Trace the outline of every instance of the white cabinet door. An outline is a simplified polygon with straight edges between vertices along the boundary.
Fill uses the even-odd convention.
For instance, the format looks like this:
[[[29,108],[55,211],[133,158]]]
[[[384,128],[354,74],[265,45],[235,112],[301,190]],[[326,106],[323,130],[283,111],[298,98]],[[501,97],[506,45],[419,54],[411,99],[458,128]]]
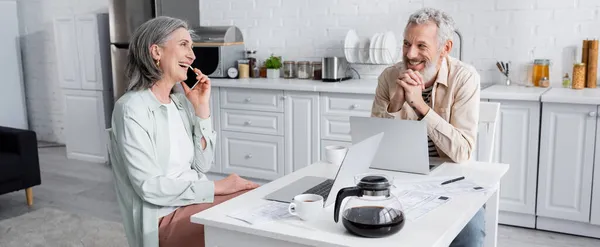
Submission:
[[[79,65],[80,66],[78,46],[78,38],[75,30],[75,21],[74,17],[61,17],[54,20],[54,33],[56,49],[56,54],[59,80],[61,87],[72,89],[81,89]]]
[[[490,100],[490,102],[499,102],[501,106],[495,140],[494,151],[494,161],[510,164],[510,169],[501,181],[499,210],[526,214],[535,215],[536,195],[536,191],[538,140],[540,113],[540,102],[516,101],[506,101]]]
[[[211,117],[213,125],[213,129],[215,130],[216,134],[215,155],[215,159],[214,157],[215,163],[211,166],[210,172],[221,173],[221,139],[222,141],[220,130],[220,119],[219,96],[219,87],[211,87],[211,99],[210,101]]]
[[[106,140],[105,131],[104,96],[102,91],[64,90],[65,100],[65,123],[66,145],[67,157],[70,159],[76,159],[101,163],[107,160]]]
[[[537,216],[584,222],[590,222],[590,211],[595,138],[596,132],[596,105],[584,105],[544,103],[542,115],[542,127],[540,143],[539,183],[538,187]]]
[[[102,74],[99,53],[98,26],[96,18],[94,15],[84,15],[82,16],[77,16],[75,23],[78,49],[79,64],[81,68],[81,88],[89,90],[102,90],[103,85],[102,80]]]
[[[294,92],[286,91],[284,98],[285,138],[285,175],[318,161],[319,157],[319,97],[317,93],[309,92]]]
[[[19,27],[17,7],[16,1],[0,1],[0,35],[0,74],[2,78],[0,94],[0,104],[4,106],[0,112],[0,126],[24,129],[29,129],[27,114],[23,75],[19,34]]]
[[[244,176],[267,180],[274,180],[284,175],[284,137],[280,136],[274,136],[225,131],[221,131],[222,137],[222,172],[227,174],[234,173]]]
[[[591,209],[591,217],[590,222],[596,225],[600,225],[600,139],[599,141],[600,135],[600,115],[597,114],[596,136],[595,151],[594,173],[593,176],[593,187],[592,192],[593,190]],[[600,113],[600,107],[598,107],[597,113]]]

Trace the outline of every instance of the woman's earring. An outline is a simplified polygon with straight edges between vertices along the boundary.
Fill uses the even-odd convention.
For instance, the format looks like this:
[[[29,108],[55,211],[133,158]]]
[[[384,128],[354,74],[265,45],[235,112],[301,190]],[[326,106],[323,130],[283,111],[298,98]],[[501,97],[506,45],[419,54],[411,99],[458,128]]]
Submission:
[[[160,60],[157,60],[156,65],[158,68],[160,64]]]

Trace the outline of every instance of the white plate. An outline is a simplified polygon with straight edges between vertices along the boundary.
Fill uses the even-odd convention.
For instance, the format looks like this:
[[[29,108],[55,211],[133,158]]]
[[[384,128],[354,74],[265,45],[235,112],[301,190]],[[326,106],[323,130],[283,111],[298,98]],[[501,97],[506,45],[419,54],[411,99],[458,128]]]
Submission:
[[[352,30],[349,30],[346,36],[344,44],[344,53],[348,62],[353,63],[357,61],[358,55],[356,48],[358,47],[359,43],[359,38],[355,30],[351,29]]]
[[[365,37],[361,39],[359,47],[359,61],[362,63],[367,63],[369,62],[370,52],[370,44],[371,42],[369,38]]]
[[[397,57],[397,43],[396,38],[393,32],[389,31],[384,35],[382,48],[382,57],[384,62],[387,63],[394,63]]]
[[[380,64],[384,64],[385,62],[383,58],[383,47],[384,35],[383,33],[378,37],[376,46],[376,52],[375,54],[377,63]]]
[[[373,63],[377,63],[376,56],[376,46],[377,40],[380,35],[380,33],[377,33],[373,35],[370,42],[369,50],[369,54],[370,62]]]

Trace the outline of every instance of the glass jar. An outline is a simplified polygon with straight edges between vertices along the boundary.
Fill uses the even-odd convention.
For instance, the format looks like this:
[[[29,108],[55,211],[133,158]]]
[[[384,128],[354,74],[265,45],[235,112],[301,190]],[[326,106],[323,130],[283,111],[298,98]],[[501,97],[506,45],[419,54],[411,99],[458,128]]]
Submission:
[[[312,62],[312,68],[313,72],[312,77],[314,80],[322,80],[322,63],[320,62],[314,61],[316,62]]]
[[[248,78],[249,76],[249,60],[238,60],[238,70],[239,74],[238,78]]]
[[[295,71],[296,63],[293,61],[285,61],[283,65],[283,68],[284,78],[295,78]]]
[[[549,70],[550,64],[550,60],[548,59],[535,59],[534,62],[533,68],[532,79],[533,85],[537,87],[540,86],[540,80],[545,77],[549,80],[550,79]]]
[[[312,71],[310,63],[307,61],[299,61],[297,65],[297,77],[300,79],[310,79],[312,76]]]
[[[249,77],[254,78],[258,78],[260,74],[259,73],[259,65],[255,56],[256,55],[256,51],[254,50],[248,50],[247,52],[246,50],[247,58],[248,62],[249,60]]]
[[[586,64],[584,63],[578,63],[573,65],[572,80],[571,88],[574,89],[583,89],[585,86]]]

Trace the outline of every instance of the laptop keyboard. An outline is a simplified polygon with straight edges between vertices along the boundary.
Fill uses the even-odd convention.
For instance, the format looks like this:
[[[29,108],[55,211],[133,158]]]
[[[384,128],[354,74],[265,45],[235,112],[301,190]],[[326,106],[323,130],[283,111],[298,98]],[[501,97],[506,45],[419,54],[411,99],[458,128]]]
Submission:
[[[328,179],[319,184],[306,191],[305,194],[315,194],[320,195],[326,200],[332,188],[334,181],[333,179]]]

